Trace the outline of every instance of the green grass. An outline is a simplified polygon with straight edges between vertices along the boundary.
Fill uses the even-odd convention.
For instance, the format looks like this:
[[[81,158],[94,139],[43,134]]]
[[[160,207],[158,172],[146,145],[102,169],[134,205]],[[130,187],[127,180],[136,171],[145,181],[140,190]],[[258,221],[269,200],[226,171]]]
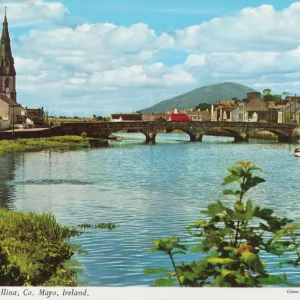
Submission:
[[[80,247],[66,242],[66,239],[81,234],[76,229],[58,224],[53,215],[47,213],[39,214],[32,212],[14,212],[0,208],[0,286],[21,286],[25,285],[40,286],[73,286],[78,284],[77,278],[78,268],[78,263],[72,259],[73,255],[78,252]]]
[[[0,140],[0,157],[12,153],[19,152],[34,151],[38,151],[46,149],[59,148],[75,148],[79,147],[88,148],[89,146],[89,138],[85,138],[80,136],[55,136],[57,137],[43,138],[22,139],[12,140]]]
[[[107,229],[111,230],[119,226],[113,223],[83,224],[73,227],[60,225],[52,214],[45,212],[41,214],[33,212],[15,212],[0,208],[0,286],[76,286],[84,283],[78,281],[78,275],[82,270],[79,262],[74,257],[75,254],[82,254],[87,252],[80,249],[80,245],[73,244],[69,242],[70,238],[86,232],[82,229]]]

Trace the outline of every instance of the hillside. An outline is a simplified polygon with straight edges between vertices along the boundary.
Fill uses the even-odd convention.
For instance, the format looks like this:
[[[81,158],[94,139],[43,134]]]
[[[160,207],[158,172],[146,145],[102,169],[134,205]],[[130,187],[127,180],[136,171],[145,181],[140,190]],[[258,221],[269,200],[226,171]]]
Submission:
[[[140,110],[143,113],[161,112],[165,112],[169,109],[177,108],[180,109],[194,108],[200,103],[214,104],[217,101],[230,99],[234,97],[241,99],[246,97],[247,93],[256,91],[244,85],[230,82],[225,83],[217,84],[201,87],[184,94],[175,97],[161,102],[151,107]]]

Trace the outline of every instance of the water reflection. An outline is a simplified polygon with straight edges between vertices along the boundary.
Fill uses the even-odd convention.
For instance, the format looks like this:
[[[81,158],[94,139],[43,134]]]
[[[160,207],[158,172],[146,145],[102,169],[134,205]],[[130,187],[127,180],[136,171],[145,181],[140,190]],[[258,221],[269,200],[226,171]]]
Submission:
[[[17,158],[14,156],[8,156],[6,157],[0,157],[0,207],[3,208],[9,208],[11,200],[12,201],[13,201],[15,193],[15,189],[13,184],[12,183],[12,182],[14,178],[15,167]]]
[[[186,234],[186,227],[200,218],[199,214],[208,204],[221,196],[222,180],[227,173],[227,168],[240,160],[249,160],[261,167],[266,183],[260,185],[248,194],[255,204],[272,208],[279,215],[300,221],[299,180],[300,159],[292,157],[292,145],[267,142],[234,144],[230,138],[219,138],[205,137],[203,144],[186,142],[186,136],[178,134],[159,135],[157,145],[143,145],[143,139],[138,139],[136,134],[125,134],[126,139],[120,142],[112,142],[111,147],[104,149],[28,153],[23,156],[1,158],[2,162],[1,199],[6,199],[6,206],[14,210],[34,210],[38,212],[51,211],[60,223],[72,225],[83,223],[114,222],[121,226],[112,231],[97,230],[73,239],[90,253],[79,257],[85,270],[84,281],[93,286],[146,285],[153,283],[153,278],[143,275],[143,269],[149,267],[170,267],[169,262],[163,254],[146,252],[152,245],[152,240],[180,233],[183,242],[196,242]],[[271,272],[287,272],[296,282],[300,275],[289,269],[276,270],[277,258],[272,261],[268,259]]]

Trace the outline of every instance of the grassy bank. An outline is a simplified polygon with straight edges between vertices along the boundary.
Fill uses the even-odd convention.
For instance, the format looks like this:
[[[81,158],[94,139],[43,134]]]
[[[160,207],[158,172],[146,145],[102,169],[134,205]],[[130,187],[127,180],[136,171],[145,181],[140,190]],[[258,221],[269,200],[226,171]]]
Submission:
[[[40,214],[33,212],[15,212],[0,208],[0,286],[75,286],[83,284],[78,279],[78,275],[82,270],[78,261],[74,260],[74,255],[87,252],[80,249],[80,245],[73,244],[69,242],[69,238],[82,234],[84,229],[107,229],[111,230],[119,226],[112,223],[86,224],[79,224],[75,227],[66,226],[58,224],[54,216],[49,213],[45,213]]]
[[[20,152],[34,151],[38,151],[46,149],[59,148],[74,148],[81,147],[86,148],[90,147],[90,143],[97,142],[98,146],[107,146],[107,140],[97,139],[92,139],[84,137],[78,136],[56,136],[58,137],[40,138],[25,139],[9,140],[0,140],[0,157],[11,153]]]
[[[47,213],[39,214],[31,212],[27,213],[16,212],[0,209],[0,261],[1,265],[0,274],[0,286],[21,286],[25,285],[40,286],[72,286],[77,285],[77,269],[71,267],[72,257],[76,252],[76,246],[66,242],[65,240],[80,233],[76,229],[58,224],[53,216]]]

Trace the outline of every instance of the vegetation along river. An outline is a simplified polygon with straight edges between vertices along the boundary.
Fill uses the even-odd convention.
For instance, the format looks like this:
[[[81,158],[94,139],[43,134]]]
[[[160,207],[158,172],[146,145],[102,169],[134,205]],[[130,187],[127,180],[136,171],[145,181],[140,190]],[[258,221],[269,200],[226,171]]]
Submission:
[[[250,191],[249,196],[256,204],[274,209],[277,214],[300,221],[300,199],[299,190],[300,158],[295,158],[291,155],[294,145],[253,140],[248,143],[235,144],[230,138],[204,137],[203,143],[189,143],[187,135],[177,134],[159,134],[155,145],[145,145],[141,134],[122,134],[127,138],[120,142],[112,141],[109,148],[68,151],[46,151],[1,157],[0,182],[1,206],[20,211],[32,210],[39,212],[47,211],[52,212],[60,223],[71,225],[86,223],[113,222],[121,225],[113,230],[94,230],[73,239],[73,242],[81,244],[83,249],[88,250],[88,254],[83,254],[78,257],[84,270],[82,280],[89,286],[110,286],[149,285],[154,282],[153,277],[144,275],[142,269],[164,267],[171,268],[169,259],[161,253],[150,253],[146,250],[154,245],[152,240],[178,234],[184,242],[193,242],[191,237],[186,233],[186,227],[200,217],[199,212],[211,202],[219,198],[224,188],[221,184],[227,173],[227,168],[241,160],[249,160],[263,169],[263,176],[267,181]],[[276,261],[264,256],[269,263],[269,270],[273,273],[287,272],[288,278],[300,284],[300,272],[290,267],[283,269],[276,268]]]

